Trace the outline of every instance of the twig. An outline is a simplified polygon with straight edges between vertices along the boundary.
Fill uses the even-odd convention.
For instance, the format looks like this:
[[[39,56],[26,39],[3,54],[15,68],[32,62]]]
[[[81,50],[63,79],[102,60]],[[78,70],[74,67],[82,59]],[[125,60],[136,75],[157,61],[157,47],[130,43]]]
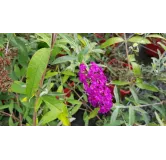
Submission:
[[[149,104],[141,105],[133,106],[134,107],[138,107],[136,108],[142,107],[146,107],[156,105],[161,105],[166,104],[166,99],[165,101],[161,101],[157,103]],[[126,105],[128,106],[123,106],[122,108],[128,108],[130,106]],[[122,107],[118,107],[120,108]]]
[[[19,113],[19,122],[20,124],[18,125],[22,126],[22,118],[23,120],[21,113]],[[18,97],[18,94],[16,94],[16,98],[18,106],[21,108]]]
[[[128,64],[129,71],[131,69],[130,66],[129,56],[128,52],[129,54],[128,49],[127,42],[126,33],[124,33],[124,37],[125,43],[126,52]]]
[[[14,114],[10,114],[2,111],[0,111],[1,114],[11,117],[15,120],[19,122],[19,119],[14,116]]]
[[[9,42],[8,40],[5,50],[5,57],[7,55],[9,46]]]
[[[157,52],[141,44],[140,46],[141,46],[146,49],[152,52],[157,54]]]
[[[166,104],[166,101],[161,101],[161,102],[150,104],[144,105],[134,106],[137,107],[145,107],[155,105],[159,105]]]

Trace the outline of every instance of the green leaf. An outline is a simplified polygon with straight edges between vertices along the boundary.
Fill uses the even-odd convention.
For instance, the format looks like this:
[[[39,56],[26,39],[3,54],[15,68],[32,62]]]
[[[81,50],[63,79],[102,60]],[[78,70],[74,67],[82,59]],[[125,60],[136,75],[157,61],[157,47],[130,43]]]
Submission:
[[[11,116],[9,118],[9,126],[15,126],[15,125]]]
[[[76,60],[77,58],[78,57],[70,56],[63,56],[56,59],[56,60],[51,63],[54,64],[59,64],[67,62]]]
[[[84,56],[84,55],[80,53],[78,56],[78,60],[81,64],[82,63]]]
[[[86,42],[85,41],[82,37],[81,35],[77,34],[78,40],[84,45],[82,46],[86,46]]]
[[[129,125],[132,126],[135,122],[135,112],[132,106],[129,106]]]
[[[90,52],[93,53],[103,54],[105,52],[101,49],[94,49]]]
[[[70,122],[69,117],[67,106],[63,104],[61,107],[63,111],[58,117],[59,121],[60,119],[61,121],[64,126],[70,126]]]
[[[9,110],[11,114],[13,113],[14,103],[12,100],[9,106]]]
[[[130,42],[137,43],[146,44],[150,44],[151,43],[148,39],[141,36],[135,36],[131,37],[128,41]]]
[[[62,79],[62,82],[63,84],[68,80],[69,76],[68,75],[64,75]]]
[[[57,90],[57,92],[62,93],[63,93],[63,85],[60,85]]]
[[[5,104],[7,105],[2,105],[0,106],[0,110],[2,110],[10,107],[11,104]]]
[[[107,40],[107,41],[102,44],[101,43],[101,48],[105,48],[111,45],[125,41],[124,40],[124,39],[120,37],[114,37]]]
[[[95,108],[92,112],[91,110],[89,117],[88,115],[89,120],[97,116],[98,112],[100,109],[99,108]]]
[[[141,76],[142,74],[140,65],[134,62],[131,62],[133,70],[134,75],[137,76]]]
[[[130,87],[130,90],[136,103],[139,104],[139,100],[135,90],[134,87]]]
[[[81,64],[83,60],[86,61],[86,60],[89,56],[88,51],[89,53],[89,49],[87,45],[86,47],[81,50],[78,55],[78,60]]]
[[[61,111],[56,108],[52,108],[51,110],[44,115],[41,119],[39,123],[41,123],[41,125],[45,125],[45,124],[50,122],[58,118],[58,117],[61,113]]]
[[[66,101],[72,104],[82,104],[82,102],[77,100],[69,99]]]
[[[116,102],[116,103],[120,103],[119,98],[119,96],[117,86],[115,86],[114,89],[114,94]]]
[[[63,34],[59,33],[58,35],[64,39],[65,41],[66,39],[66,42],[70,44],[71,48],[75,49],[79,46],[78,45],[72,37],[67,34],[61,33]]]
[[[73,72],[69,70],[66,70],[62,72],[62,74],[70,76],[75,76],[77,75]]]
[[[58,118],[58,119],[62,121],[63,125],[70,125],[70,122],[68,118],[69,117],[67,107],[64,103],[61,102],[63,101],[58,100],[54,97],[50,96],[43,96],[42,98],[43,100],[50,109],[50,111],[45,114],[42,118],[40,122],[43,125],[52,121]]]
[[[36,110],[37,112],[40,107],[42,103],[42,98],[40,96],[36,105]]]
[[[26,84],[20,81],[14,81],[14,83],[12,83],[11,88],[10,87],[9,92],[13,92],[22,94],[26,94]]]
[[[21,77],[21,73],[20,69],[17,64],[15,65],[14,66],[14,71],[18,79]]]
[[[46,48],[43,48],[39,50],[35,53],[30,61],[29,65],[28,66],[26,77],[27,77],[26,86],[27,86],[26,89],[26,94],[27,94],[29,98],[33,96],[36,91],[37,91],[39,87],[40,81],[45,71],[46,70],[50,55],[50,49]]]
[[[160,42],[156,42],[163,48],[166,52],[166,46]]]
[[[14,108],[20,113],[23,114],[23,111],[20,107],[19,105],[18,107],[17,103]]]
[[[78,105],[74,106],[70,112],[71,117],[73,115],[80,109],[81,105],[82,104],[76,104]]]
[[[119,108],[116,108],[113,112],[111,116],[110,124],[111,122],[112,126],[115,122],[116,124],[116,120],[118,116],[119,110]]]
[[[157,113],[156,111],[155,114],[157,120],[160,125],[161,126],[165,126],[161,119],[160,118],[160,117]]]
[[[69,48],[62,44],[56,44],[56,47],[58,47],[64,50],[67,54],[71,54],[71,52]]]
[[[85,126],[88,126],[89,120],[89,118],[86,110],[83,115],[83,119],[85,123]]]
[[[135,62],[136,61],[135,56],[134,54],[130,54],[129,56],[128,54],[129,60],[129,62]]]
[[[158,111],[160,112],[163,117],[166,117],[166,115],[165,111],[161,105],[160,106],[156,105],[153,105],[153,109],[154,108]]]
[[[37,35],[41,38],[38,38],[39,40],[44,42],[47,43],[48,46],[51,47],[51,34],[45,33],[36,33],[36,35]]]
[[[136,83],[143,83],[143,80],[140,78],[136,78]]]
[[[25,67],[27,67],[28,62],[29,60],[28,56],[28,52],[24,41],[18,37],[15,37],[13,36],[10,41],[10,44],[15,47],[18,48],[18,60],[21,65]]]
[[[50,59],[51,59],[52,62],[58,54],[61,52],[61,48],[60,48],[56,46],[57,43],[55,45],[54,48],[52,50]],[[56,41],[57,42],[57,41]]]
[[[150,118],[149,118],[148,114],[142,114],[144,120],[147,126],[148,125],[149,125]]]
[[[28,126],[32,126],[33,125],[33,121],[31,117],[28,116],[25,118],[28,123],[29,124],[25,124]]]
[[[158,92],[160,90],[155,86],[154,86],[144,83],[136,83],[136,86],[142,89],[144,89],[154,92]]]
[[[59,121],[60,119],[62,123],[64,126],[70,126],[70,121],[68,117],[68,114],[64,113],[61,113],[58,117]]]
[[[145,37],[149,37],[156,38],[164,39],[165,41],[165,38],[158,34],[151,34]]]
[[[114,103],[113,106],[113,107],[118,108],[128,108],[128,106],[124,106],[124,105],[118,103]]]
[[[58,109],[62,112],[63,111],[61,107],[64,105],[62,101],[57,99],[53,96],[52,96],[45,95],[41,97],[44,102],[48,104],[46,105],[51,109],[56,107]]]
[[[27,68],[23,67],[22,69],[21,67],[20,74],[22,77],[26,75]]]
[[[147,114],[147,112],[141,108],[137,106],[133,106],[133,109],[136,111],[140,112],[142,114]]]
[[[112,84],[121,86],[130,84],[131,83],[127,81],[123,81],[116,80],[112,81],[111,85]]]
[[[58,72],[51,72],[50,70],[46,73],[45,78],[46,79],[47,79],[54,76],[58,74]]]

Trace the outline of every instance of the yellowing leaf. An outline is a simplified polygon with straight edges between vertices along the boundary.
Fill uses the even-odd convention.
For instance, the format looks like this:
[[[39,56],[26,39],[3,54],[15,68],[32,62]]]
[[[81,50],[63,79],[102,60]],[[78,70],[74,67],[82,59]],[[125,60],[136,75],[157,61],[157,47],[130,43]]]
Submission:
[[[28,98],[26,97],[25,97],[20,101],[23,102],[27,102]]]

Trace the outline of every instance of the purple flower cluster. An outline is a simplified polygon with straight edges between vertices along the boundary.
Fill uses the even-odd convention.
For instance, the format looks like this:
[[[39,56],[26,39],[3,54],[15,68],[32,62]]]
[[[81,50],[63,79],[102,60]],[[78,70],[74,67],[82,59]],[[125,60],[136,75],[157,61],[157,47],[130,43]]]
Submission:
[[[91,62],[91,65],[89,71],[84,63],[80,64],[79,78],[82,83],[83,83],[84,87],[85,90],[88,96],[88,100],[94,108],[95,107],[100,107],[99,113],[104,113],[102,114],[109,112],[112,106],[112,95],[110,90],[106,85],[107,79],[103,72],[102,68],[98,66],[95,62]]]

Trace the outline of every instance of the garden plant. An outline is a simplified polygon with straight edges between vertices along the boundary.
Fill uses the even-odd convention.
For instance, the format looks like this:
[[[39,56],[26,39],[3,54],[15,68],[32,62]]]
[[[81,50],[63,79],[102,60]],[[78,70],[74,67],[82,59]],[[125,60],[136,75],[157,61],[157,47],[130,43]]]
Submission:
[[[166,126],[166,34],[162,33],[68,33],[0,33],[0,125],[3,126]]]

